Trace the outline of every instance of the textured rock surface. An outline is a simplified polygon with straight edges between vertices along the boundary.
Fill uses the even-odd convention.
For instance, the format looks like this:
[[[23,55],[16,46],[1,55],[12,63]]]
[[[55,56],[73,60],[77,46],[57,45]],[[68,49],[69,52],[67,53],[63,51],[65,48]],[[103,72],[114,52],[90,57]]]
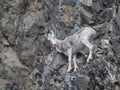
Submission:
[[[120,90],[120,1],[118,0],[0,0],[0,90]],[[56,24],[56,30],[54,30],[57,38],[62,39],[76,32],[73,25],[77,24],[81,27],[86,26],[90,26],[96,29],[98,35],[95,40],[94,58],[88,63],[86,63],[86,57],[82,53],[78,53],[77,58],[77,63],[79,67],[76,73],[72,71],[69,73],[67,73],[67,69],[68,65],[67,56],[57,52],[52,46],[50,42],[45,38],[45,32],[47,25],[54,24],[52,23]],[[84,54],[88,54],[87,50]]]

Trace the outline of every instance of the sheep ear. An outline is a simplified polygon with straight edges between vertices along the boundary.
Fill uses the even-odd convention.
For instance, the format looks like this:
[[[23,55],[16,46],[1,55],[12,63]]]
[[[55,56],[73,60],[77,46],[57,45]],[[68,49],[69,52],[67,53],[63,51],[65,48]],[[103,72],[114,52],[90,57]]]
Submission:
[[[54,34],[54,33],[51,29],[50,32],[53,36]]]
[[[45,37],[49,37],[48,36],[45,32]]]
[[[50,34],[50,29],[49,31],[48,27],[46,27],[44,33],[45,33],[45,37],[48,37],[49,32]]]
[[[55,27],[52,23],[52,27],[54,31]]]
[[[45,37],[48,37],[47,32],[48,31],[44,31],[45,35]]]

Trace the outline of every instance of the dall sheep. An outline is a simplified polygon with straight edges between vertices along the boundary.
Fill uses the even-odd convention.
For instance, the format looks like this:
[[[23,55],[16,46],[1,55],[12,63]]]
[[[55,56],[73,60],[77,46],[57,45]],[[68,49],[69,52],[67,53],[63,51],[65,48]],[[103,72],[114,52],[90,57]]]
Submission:
[[[78,67],[76,63],[76,54],[81,51],[82,51],[84,47],[87,47],[89,50],[89,54],[87,60],[87,62],[90,62],[88,61],[94,57],[92,57],[93,51],[93,49],[94,45],[90,43],[94,42],[93,41],[97,33],[96,32],[93,28],[89,27],[84,27],[80,29],[78,26],[77,29],[79,29],[76,33],[71,36],[66,37],[64,40],[60,40],[56,38],[54,32],[52,30],[48,31],[50,32],[46,34],[47,39],[50,40],[53,46],[57,48],[55,49],[59,52],[64,54],[68,56],[68,63],[69,61],[68,70],[67,69],[68,73],[70,71],[72,67],[71,66],[71,62],[73,58],[74,70],[75,71],[76,71]]]

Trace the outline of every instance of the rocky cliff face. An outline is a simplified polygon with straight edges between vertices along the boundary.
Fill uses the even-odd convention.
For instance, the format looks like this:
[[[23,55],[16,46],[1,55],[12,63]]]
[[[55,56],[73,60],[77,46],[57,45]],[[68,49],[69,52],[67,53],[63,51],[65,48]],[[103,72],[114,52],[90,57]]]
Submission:
[[[0,90],[120,90],[120,1],[118,0],[0,0]],[[95,42],[94,57],[89,63],[86,62],[86,58],[82,53],[78,53],[77,57],[77,61],[79,68],[77,72],[73,72],[67,73],[67,67],[68,65],[67,56],[57,52],[52,46],[50,42],[45,38],[45,34],[46,26],[53,24],[53,22],[56,26],[55,34],[57,38],[62,39],[78,31],[74,29],[74,25],[77,24],[81,27],[88,26],[93,27],[98,32],[98,36],[95,38]],[[88,53],[86,50],[85,54],[87,55]]]

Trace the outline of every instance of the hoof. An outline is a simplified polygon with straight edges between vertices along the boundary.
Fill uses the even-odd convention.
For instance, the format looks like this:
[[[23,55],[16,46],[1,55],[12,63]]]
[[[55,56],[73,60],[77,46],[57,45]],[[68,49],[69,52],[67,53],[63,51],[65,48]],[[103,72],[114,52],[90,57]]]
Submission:
[[[75,73],[78,69],[78,67],[74,69],[74,71]]]
[[[68,72],[72,71],[71,70],[71,68],[66,71]]]
[[[89,61],[90,60],[87,60],[87,64]]]
[[[91,58],[87,59],[87,63],[88,62],[94,58],[90,57]]]
[[[74,69],[74,72],[77,72],[77,69]]]

